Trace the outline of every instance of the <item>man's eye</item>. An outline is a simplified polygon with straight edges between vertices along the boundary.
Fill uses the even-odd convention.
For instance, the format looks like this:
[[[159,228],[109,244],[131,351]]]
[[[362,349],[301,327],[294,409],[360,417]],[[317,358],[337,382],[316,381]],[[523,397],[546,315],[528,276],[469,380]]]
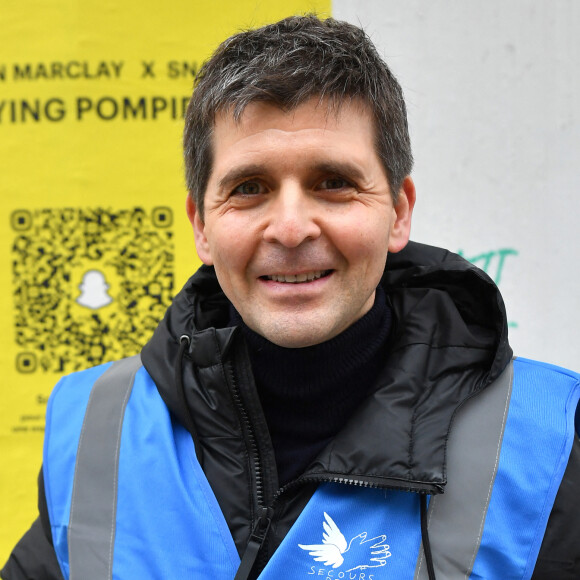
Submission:
[[[263,192],[263,187],[257,182],[253,181],[249,181],[243,183],[239,185],[233,190],[233,194],[251,196],[259,194]]]
[[[351,187],[351,184],[346,180],[342,178],[338,177],[329,178],[324,180],[320,185],[321,189],[328,190],[340,190],[346,188]]]

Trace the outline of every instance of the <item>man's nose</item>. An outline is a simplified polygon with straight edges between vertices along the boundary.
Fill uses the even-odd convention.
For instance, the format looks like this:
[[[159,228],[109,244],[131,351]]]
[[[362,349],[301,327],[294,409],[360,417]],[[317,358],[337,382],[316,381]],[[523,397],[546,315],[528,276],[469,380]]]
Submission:
[[[264,233],[264,240],[271,243],[278,243],[289,248],[297,247],[307,240],[313,240],[319,237],[321,233],[319,223],[321,207],[317,207],[316,200],[298,185],[292,184],[281,188],[271,201],[267,217],[267,223]]]

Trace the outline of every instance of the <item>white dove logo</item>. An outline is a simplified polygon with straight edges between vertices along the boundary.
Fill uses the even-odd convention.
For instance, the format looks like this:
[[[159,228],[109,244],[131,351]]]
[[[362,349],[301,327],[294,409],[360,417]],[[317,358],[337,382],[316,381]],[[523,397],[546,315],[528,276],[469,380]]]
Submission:
[[[300,548],[308,552],[315,560],[333,568],[339,568],[346,560],[347,572],[358,569],[364,569],[386,566],[386,561],[391,555],[389,544],[385,544],[387,536],[383,534],[367,540],[367,533],[363,532],[352,538],[348,544],[345,537],[331,517],[324,511],[325,522],[323,522],[323,533],[322,544],[303,545],[297,544]]]

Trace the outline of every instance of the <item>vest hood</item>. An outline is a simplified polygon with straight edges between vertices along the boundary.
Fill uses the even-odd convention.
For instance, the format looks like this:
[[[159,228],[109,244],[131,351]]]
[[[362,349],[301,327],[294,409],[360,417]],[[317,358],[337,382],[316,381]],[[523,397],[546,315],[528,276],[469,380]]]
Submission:
[[[454,414],[461,405],[496,379],[513,356],[507,337],[507,325],[503,301],[495,284],[485,273],[459,256],[445,250],[410,242],[401,253],[389,255],[386,269],[381,282],[393,313],[393,323],[383,370],[371,395],[354,414],[336,438],[311,465],[301,479],[308,480],[345,480],[349,482],[437,493],[443,491],[446,482],[445,449]],[[162,398],[175,416],[185,425],[189,424],[180,398],[176,373],[180,337],[186,335],[191,342],[183,369],[183,382],[187,400],[203,440],[207,429],[213,438],[216,424],[229,437],[243,432],[228,390],[223,364],[231,355],[232,345],[242,341],[235,328],[228,328],[229,304],[220,287],[212,267],[202,266],[177,296],[142,354],[143,363],[157,385]]]

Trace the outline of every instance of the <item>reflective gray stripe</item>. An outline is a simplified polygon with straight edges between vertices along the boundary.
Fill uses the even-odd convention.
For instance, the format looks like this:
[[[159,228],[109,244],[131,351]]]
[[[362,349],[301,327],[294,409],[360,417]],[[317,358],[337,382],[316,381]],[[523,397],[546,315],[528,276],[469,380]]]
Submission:
[[[122,425],[125,408],[131,392],[136,372],[141,366],[141,356],[137,355],[114,363],[101,375],[92,388],[81,432],[76,460],[68,535],[70,580],[110,580],[112,576],[113,550],[115,533],[118,465]]]
[[[510,363],[497,380],[480,394],[470,399],[458,413],[453,423],[447,451],[447,464],[448,482],[444,494],[433,497],[429,505],[428,530],[436,576],[448,580],[466,579],[470,575],[481,541],[485,519],[498,466],[500,450],[507,416],[513,381],[513,363]],[[422,548],[415,569],[415,580],[427,580],[427,571]]]

